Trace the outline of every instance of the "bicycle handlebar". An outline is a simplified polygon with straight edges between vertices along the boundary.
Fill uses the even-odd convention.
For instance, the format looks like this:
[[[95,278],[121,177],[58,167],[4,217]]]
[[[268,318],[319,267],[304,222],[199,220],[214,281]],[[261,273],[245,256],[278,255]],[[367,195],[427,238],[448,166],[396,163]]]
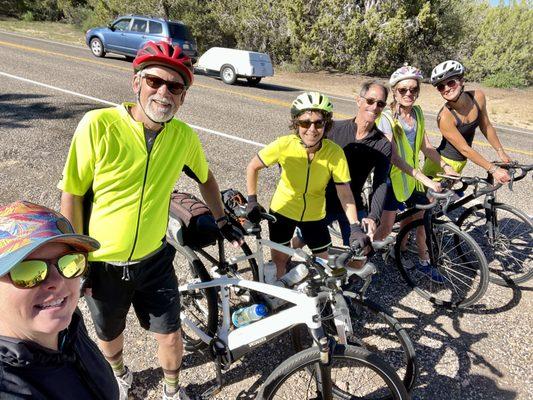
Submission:
[[[243,218],[247,218],[248,214],[245,206],[239,206],[233,210],[235,214],[235,216]],[[275,216],[266,212],[260,212],[260,218],[272,222],[276,222],[277,220]]]
[[[529,171],[533,169],[533,164],[519,164],[518,162],[514,161],[510,163],[499,162],[495,161],[493,164],[501,168],[508,170],[511,176],[511,182],[509,183],[511,190],[513,182],[516,182],[522,179],[527,175]],[[518,176],[514,176],[516,169],[521,171]]]
[[[331,263],[334,259],[334,266],[337,268],[342,268],[346,267],[346,263],[350,260],[360,261],[364,260],[368,257],[361,253],[362,249],[356,249],[336,247],[332,246],[329,251],[335,254],[329,254],[328,262]],[[395,237],[389,236],[381,241],[376,240],[371,243],[373,249],[376,251],[382,250],[395,242]]]

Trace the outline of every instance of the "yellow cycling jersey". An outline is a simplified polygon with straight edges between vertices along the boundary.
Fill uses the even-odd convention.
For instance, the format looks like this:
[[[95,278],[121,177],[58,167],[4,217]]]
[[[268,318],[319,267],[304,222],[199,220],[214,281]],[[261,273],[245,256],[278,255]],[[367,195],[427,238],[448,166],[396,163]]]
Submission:
[[[291,134],[277,139],[258,152],[259,157],[266,167],[278,163],[281,167],[281,177],[271,202],[270,208],[288,218],[299,221],[313,221],[323,219],[325,215],[325,190],[330,178],[336,183],[350,183],[350,175],[344,152],[340,146],[327,139],[322,139],[322,146],[314,155],[312,160],[308,160],[308,154],[297,135]]]
[[[91,187],[94,194],[88,234],[100,242],[100,249],[90,254],[90,260],[116,262],[138,260],[155,251],[161,246],[167,228],[170,195],[185,165],[191,169],[202,183],[208,178],[208,165],[198,136],[187,124],[174,118],[168,122],[157,136],[149,154],[146,147],[143,124],[134,120],[127,110],[134,103],[125,103],[120,106],[90,111],[81,120],[73,137],[69,153],[58,188],[73,195],[84,196]]]

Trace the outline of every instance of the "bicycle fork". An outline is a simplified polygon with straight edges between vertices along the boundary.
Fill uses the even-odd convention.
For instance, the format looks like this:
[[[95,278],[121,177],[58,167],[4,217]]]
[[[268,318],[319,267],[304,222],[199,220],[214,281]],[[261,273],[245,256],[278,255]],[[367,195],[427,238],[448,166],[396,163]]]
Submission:
[[[333,358],[332,356],[335,344],[334,340],[326,335],[322,327],[315,330],[311,330],[311,334],[315,343],[317,343],[320,354],[320,359],[318,364],[318,368],[315,369],[317,390],[317,400],[329,400],[333,399],[333,395],[332,390],[333,386],[331,376],[331,362]]]

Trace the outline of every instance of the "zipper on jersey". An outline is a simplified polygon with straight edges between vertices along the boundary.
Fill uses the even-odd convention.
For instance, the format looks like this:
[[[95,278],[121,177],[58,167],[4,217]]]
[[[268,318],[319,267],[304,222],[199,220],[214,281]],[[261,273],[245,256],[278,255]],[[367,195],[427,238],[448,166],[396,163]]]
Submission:
[[[303,194],[303,201],[304,205],[300,219],[300,223],[303,220],[304,214],[306,210],[306,195],[308,187],[310,173],[310,169],[312,160],[309,159],[309,155],[307,154],[306,154],[307,158],[307,170],[305,188]]]
[[[141,198],[140,200],[137,219],[136,228],[132,249],[129,257],[128,258],[128,262],[132,261],[132,259],[136,245],[137,240],[138,238],[142,208],[144,197],[144,193],[147,177],[151,152],[155,146],[155,142],[158,139],[161,132],[159,132],[153,144],[151,149],[146,148],[147,152],[147,157],[144,175],[141,194]],[[124,280],[129,280],[129,273],[127,273],[127,278]],[[146,139],[145,137],[145,146],[147,146]],[[143,127],[143,137],[144,135],[144,125]]]

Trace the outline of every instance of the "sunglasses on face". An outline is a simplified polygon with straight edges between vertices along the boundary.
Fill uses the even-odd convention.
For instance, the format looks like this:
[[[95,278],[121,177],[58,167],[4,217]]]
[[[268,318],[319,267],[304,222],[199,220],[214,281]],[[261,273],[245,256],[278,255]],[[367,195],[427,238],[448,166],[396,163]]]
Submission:
[[[386,106],[386,102],[381,100],[378,100],[370,98],[363,97],[361,96],[366,102],[366,104],[370,106],[374,104],[375,103],[377,103],[377,107],[379,108],[383,108]]]
[[[49,274],[49,270],[52,266],[56,267],[61,276],[68,279],[72,279],[81,276],[87,269],[87,258],[85,253],[70,253],[55,259],[46,259],[25,260],[16,265],[9,273],[11,280],[16,287],[27,289],[35,287],[43,283],[47,278]]]
[[[165,84],[169,92],[175,95],[179,95],[186,89],[185,85],[179,82],[165,80],[157,76],[148,74],[143,74],[142,76],[146,81],[147,85],[151,88],[158,89]]]
[[[316,129],[320,129],[324,128],[325,124],[326,123],[324,119],[320,119],[315,121],[307,120],[297,120],[296,123],[299,126],[305,129],[309,129],[312,125],[314,125]]]
[[[441,92],[442,92],[445,90],[446,86],[452,89],[456,87],[458,83],[458,80],[456,79],[451,79],[443,83],[441,83],[436,86],[438,91]]]
[[[419,90],[418,86],[413,88],[398,88],[397,90],[399,94],[403,96],[404,95],[408,92],[412,94],[417,94]]]

